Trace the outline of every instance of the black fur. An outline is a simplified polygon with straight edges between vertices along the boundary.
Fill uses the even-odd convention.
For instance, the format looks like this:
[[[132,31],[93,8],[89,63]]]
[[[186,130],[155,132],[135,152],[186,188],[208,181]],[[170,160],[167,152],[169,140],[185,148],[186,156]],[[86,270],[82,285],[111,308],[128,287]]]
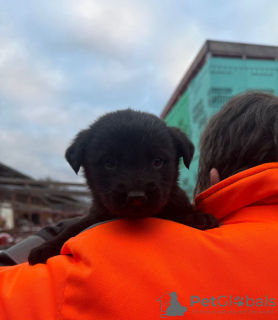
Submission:
[[[80,132],[66,152],[65,157],[77,174],[81,166],[92,194],[93,202],[89,215],[85,217],[78,223],[72,226],[52,240],[32,250],[29,257],[29,263],[33,265],[40,262],[45,262],[50,257],[58,254],[64,242],[84,229],[95,223],[118,217],[120,218],[135,219],[155,216],[203,229],[218,226],[217,221],[213,216],[194,211],[185,192],[177,185],[179,160],[183,159],[184,164],[188,169],[194,153],[194,146],[183,132],[177,128],[166,126],[165,122],[151,114],[128,109],[106,114],[87,129]]]

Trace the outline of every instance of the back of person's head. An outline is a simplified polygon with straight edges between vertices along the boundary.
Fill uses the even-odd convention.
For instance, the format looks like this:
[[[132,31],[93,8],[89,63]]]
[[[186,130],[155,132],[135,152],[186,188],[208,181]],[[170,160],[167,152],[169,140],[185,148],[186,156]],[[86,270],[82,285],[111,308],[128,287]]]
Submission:
[[[197,184],[195,190],[195,196],[210,187],[210,171],[213,167],[217,169],[221,180],[225,179],[239,172],[264,163],[273,162],[277,161],[278,147],[278,97],[260,92],[249,92],[237,96],[229,100],[221,110],[211,118],[202,135],[200,141],[200,155]]]

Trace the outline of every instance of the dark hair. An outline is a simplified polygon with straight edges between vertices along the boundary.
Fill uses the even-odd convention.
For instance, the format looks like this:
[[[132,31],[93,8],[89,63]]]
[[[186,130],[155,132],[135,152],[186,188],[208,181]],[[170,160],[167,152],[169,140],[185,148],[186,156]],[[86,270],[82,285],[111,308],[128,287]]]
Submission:
[[[278,138],[278,97],[273,95],[260,92],[247,92],[247,93],[236,96],[227,102],[221,110],[211,118],[202,135],[200,141],[200,155],[197,184],[195,190],[196,195],[210,187],[210,180],[209,173],[212,168],[218,169],[220,176],[220,181],[239,172],[264,163],[273,162],[277,161],[278,147],[277,136]]]

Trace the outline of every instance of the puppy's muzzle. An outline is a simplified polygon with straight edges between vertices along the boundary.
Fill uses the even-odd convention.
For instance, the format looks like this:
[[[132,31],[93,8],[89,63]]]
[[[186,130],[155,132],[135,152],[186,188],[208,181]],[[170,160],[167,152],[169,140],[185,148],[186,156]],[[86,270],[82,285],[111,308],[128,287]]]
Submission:
[[[139,206],[144,204],[147,200],[147,198],[145,192],[137,191],[132,191],[134,192],[129,192],[127,195],[127,203],[131,204],[129,205]]]

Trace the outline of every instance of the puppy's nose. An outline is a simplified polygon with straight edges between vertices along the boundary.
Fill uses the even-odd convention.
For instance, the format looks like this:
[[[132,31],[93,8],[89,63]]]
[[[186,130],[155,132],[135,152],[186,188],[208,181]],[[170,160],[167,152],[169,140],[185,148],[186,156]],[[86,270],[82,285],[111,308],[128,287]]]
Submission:
[[[144,192],[129,192],[127,196],[127,200],[130,204],[135,205],[142,205],[147,200],[146,196]]]

